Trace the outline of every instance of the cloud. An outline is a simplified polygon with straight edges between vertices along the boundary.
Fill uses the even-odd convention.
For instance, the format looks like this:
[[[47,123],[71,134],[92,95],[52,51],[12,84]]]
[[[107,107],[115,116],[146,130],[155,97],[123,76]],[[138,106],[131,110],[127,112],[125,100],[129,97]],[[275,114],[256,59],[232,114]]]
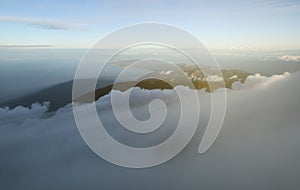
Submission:
[[[151,189],[191,189],[198,187],[205,189],[221,189],[225,187],[229,189],[239,189],[243,187],[250,189],[279,189],[283,186],[289,189],[300,189],[299,172],[300,116],[300,88],[297,88],[300,80],[300,73],[295,73],[265,77],[258,74],[247,79],[246,86],[255,81],[257,87],[250,90],[234,90],[228,91],[228,107],[222,131],[212,148],[205,154],[199,155],[197,151],[203,132],[203,127],[210,114],[210,94],[202,92],[200,97],[201,107],[201,112],[199,128],[191,141],[184,151],[168,162],[160,166],[146,169],[136,170],[115,166],[98,157],[85,145],[76,128],[71,107],[67,106],[50,115],[46,115],[47,104],[34,104],[31,108],[1,109],[0,114],[0,189],[106,189],[140,189],[144,187]],[[176,98],[172,90],[142,90],[135,87],[132,93],[133,104],[140,104],[133,107],[132,112],[135,116],[145,118],[148,114],[148,101],[155,98],[159,98],[168,102],[171,114],[180,110],[180,105],[176,104]],[[103,121],[115,138],[122,142],[139,144],[148,138],[144,134],[140,137],[130,136],[126,139],[125,130],[118,126],[116,121],[112,116],[109,100],[110,94],[97,102],[97,108]],[[162,130],[152,134],[157,139],[165,138],[169,131],[172,135],[172,131]],[[168,120],[166,125],[172,127],[179,119],[171,115],[173,120]],[[187,97],[192,89],[185,88]],[[122,101],[122,93],[119,91],[120,96],[118,101]],[[113,130],[122,130],[119,134]],[[85,120],[89,121],[89,115]]]
[[[211,75],[207,77],[206,76],[206,80],[210,82],[219,82],[224,81],[224,78],[216,75]]]
[[[257,74],[248,76],[244,83],[242,83],[239,81],[234,82],[232,85],[232,89],[234,90],[249,89],[258,88],[262,88],[267,86],[275,82],[286,78],[291,75],[289,74],[291,73],[286,72],[281,75],[273,75],[269,77],[265,76],[263,76],[258,73]]]
[[[47,20],[32,18],[19,17],[9,16],[0,16],[0,22],[10,22],[28,24],[26,25],[34,26],[45,29],[56,30],[76,30],[80,29],[80,25],[76,24],[76,25],[69,23],[53,20]]]
[[[173,71],[171,70],[167,71],[161,71],[160,74],[165,75],[169,75],[173,73]]]
[[[300,61],[300,56],[290,55],[282,55],[284,56],[279,56],[278,59],[286,61]]]
[[[230,79],[237,79],[239,77],[236,75],[232,75],[234,76],[230,77]]]
[[[40,117],[48,111],[48,109],[49,103],[47,102],[43,104],[36,103],[32,104],[31,108],[27,108],[20,106],[17,107],[11,110],[9,110],[9,108],[0,109],[0,124],[6,123],[9,122],[15,122],[18,120],[22,121],[23,120],[30,118],[37,117],[39,118]]]
[[[53,47],[52,45],[40,44],[42,45],[38,44],[34,44],[30,45],[0,45],[0,48],[38,48],[49,47]]]
[[[298,1],[290,0],[282,1],[284,0],[264,0],[266,1],[262,1],[262,3],[259,3],[266,6],[271,7],[275,10],[282,12],[289,12],[298,11],[300,7]]]

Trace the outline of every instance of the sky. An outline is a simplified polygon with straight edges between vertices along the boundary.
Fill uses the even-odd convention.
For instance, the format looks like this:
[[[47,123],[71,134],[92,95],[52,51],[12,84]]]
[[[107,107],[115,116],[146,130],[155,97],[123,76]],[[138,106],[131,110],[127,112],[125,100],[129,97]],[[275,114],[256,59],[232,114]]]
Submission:
[[[39,0],[13,0],[9,1],[0,1],[0,47],[45,47],[52,46],[58,48],[89,48],[105,35],[119,28],[137,23],[146,22],[156,22],[174,25],[187,31],[199,38],[204,44],[210,48],[253,49],[300,49],[300,1],[292,0],[244,0],[246,1],[234,0],[207,1],[201,0],[180,1],[174,0],[131,0],[109,1],[100,0],[98,1],[90,0],[66,1],[50,0],[41,1]]]

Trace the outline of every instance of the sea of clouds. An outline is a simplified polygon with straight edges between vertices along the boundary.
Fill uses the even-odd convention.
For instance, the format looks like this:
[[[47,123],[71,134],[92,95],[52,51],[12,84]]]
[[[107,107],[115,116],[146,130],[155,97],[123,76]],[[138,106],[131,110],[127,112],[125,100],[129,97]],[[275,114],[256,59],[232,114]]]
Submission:
[[[298,81],[300,81],[300,73],[285,74],[266,77],[259,74],[248,77],[244,84],[234,82],[233,89],[227,91],[227,109],[222,131],[213,146],[204,154],[198,154],[198,147],[210,114],[210,94],[199,90],[201,113],[198,129],[189,145],[178,155],[166,163],[152,168],[142,169],[131,169],[115,166],[105,161],[92,152],[84,142],[76,127],[71,105],[64,107],[53,113],[46,112],[50,103],[38,104],[33,104],[31,108],[18,107],[14,109],[5,108],[0,110],[0,189],[119,189],[123,188],[140,189],[257,189],[299,189],[300,163],[300,137],[300,90]],[[133,115],[142,120],[149,118],[148,103],[153,99],[158,98],[167,103],[168,113],[163,127],[149,136],[132,134],[119,126],[111,111],[110,94],[97,101],[96,106],[101,119],[110,134],[121,142],[132,146],[141,147],[152,145],[159,143],[172,134],[176,125],[180,108],[176,94],[173,90],[142,90],[138,88],[134,88],[131,93],[130,100]],[[183,87],[176,87],[186,89],[187,95],[191,89]],[[117,100],[122,102],[122,97]]]

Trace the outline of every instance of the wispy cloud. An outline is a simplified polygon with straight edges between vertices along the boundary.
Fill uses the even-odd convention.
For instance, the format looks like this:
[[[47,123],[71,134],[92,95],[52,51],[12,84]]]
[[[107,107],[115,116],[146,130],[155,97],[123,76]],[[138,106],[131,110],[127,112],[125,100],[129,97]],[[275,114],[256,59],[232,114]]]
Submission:
[[[0,48],[36,48],[49,47],[53,47],[52,45],[42,44],[33,44],[29,45],[0,45]]]
[[[264,4],[273,8],[278,11],[285,12],[290,12],[299,11],[300,9],[300,5],[299,1],[291,0],[268,0],[264,1]]]
[[[47,20],[32,18],[19,17],[11,16],[0,16],[0,22],[8,22],[21,23],[33,26],[39,27],[44,29],[61,30],[76,30],[81,29],[82,25],[83,24],[73,24],[65,22],[63,22],[55,20]]]

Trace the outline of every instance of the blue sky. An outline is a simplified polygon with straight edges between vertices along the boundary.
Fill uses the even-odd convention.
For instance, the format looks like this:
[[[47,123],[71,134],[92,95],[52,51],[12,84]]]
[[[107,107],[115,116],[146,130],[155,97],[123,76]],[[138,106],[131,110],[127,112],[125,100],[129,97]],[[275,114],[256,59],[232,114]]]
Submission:
[[[177,26],[195,35],[206,45],[210,48],[243,48],[266,49],[300,49],[300,1],[262,0],[235,1],[231,0],[210,1],[194,0],[187,1],[155,0],[91,1],[68,1],[48,0],[44,1],[36,0],[22,0],[0,1],[0,28],[1,34],[0,46],[39,45],[49,45],[60,48],[68,47],[81,48],[90,47],[102,37],[112,31],[127,25],[143,22],[157,22],[169,24]]]

